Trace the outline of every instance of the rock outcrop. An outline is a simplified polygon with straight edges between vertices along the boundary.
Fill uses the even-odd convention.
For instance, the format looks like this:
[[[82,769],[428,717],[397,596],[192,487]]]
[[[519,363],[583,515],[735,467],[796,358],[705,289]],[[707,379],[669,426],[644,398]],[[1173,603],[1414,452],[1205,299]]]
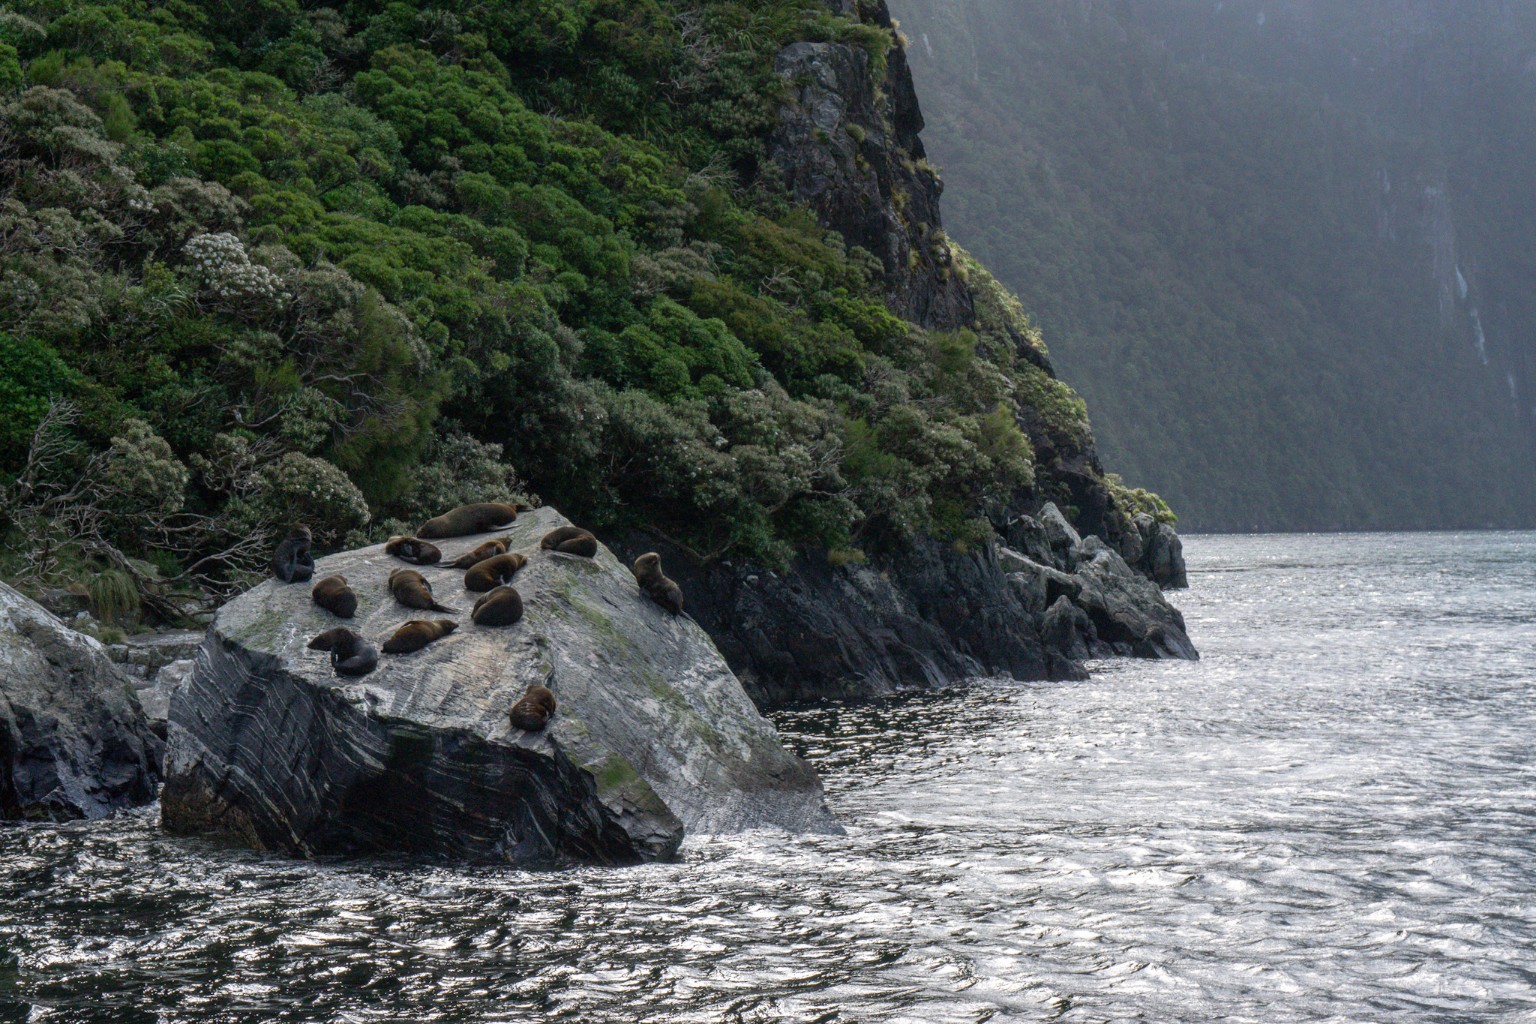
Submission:
[[[47,820],[99,818],[119,809],[152,802],[159,782],[156,771],[159,740],[152,734],[127,678],[113,665],[99,641],[66,627],[62,621],[9,586],[0,583],[0,818]]]
[[[782,573],[731,563],[696,564],[682,552],[641,536],[625,537],[618,547],[628,552],[655,545],[688,595],[690,611],[708,631],[759,707],[830,698],[858,700],[905,688],[942,686],[970,677],[1000,674],[1026,679],[1083,679],[1082,659],[1120,655],[1156,658],[1198,658],[1181,616],[1153,585],[1094,535],[1084,539],[1052,503],[1036,517],[1019,517],[1008,532],[1025,550],[989,545],[962,551],[934,540],[917,540],[903,556],[866,565],[832,565],[820,552],[801,555]],[[1064,595],[1078,629],[1067,634],[1047,619],[1050,607]]]
[[[547,507],[524,515],[505,533],[530,562],[514,578],[526,611],[520,624],[502,629],[472,626],[462,571],[422,566],[440,602],[458,609],[459,630],[414,654],[383,657],[374,673],[358,678],[337,677],[324,654],[305,647],[321,631],[347,624],[377,645],[410,618],[435,617],[398,606],[384,585],[389,571],[402,565],[377,546],[319,559],[316,575],[344,574],[361,601],[354,620],[340,621],[311,603],[308,586],[265,582],[218,611],[189,679],[172,697],[163,820],[172,831],[221,831],[262,849],[305,855],[390,851],[525,863],[629,863],[672,856],[685,834],[770,826],[799,830],[835,830],[814,772],[782,747],[698,624],[669,615],[641,594],[629,570],[605,548],[593,559],[538,550],[539,538],[567,521]],[[530,734],[511,728],[507,711],[534,682],[552,688],[560,704],[547,730]],[[491,537],[480,534],[443,543],[445,561]]]

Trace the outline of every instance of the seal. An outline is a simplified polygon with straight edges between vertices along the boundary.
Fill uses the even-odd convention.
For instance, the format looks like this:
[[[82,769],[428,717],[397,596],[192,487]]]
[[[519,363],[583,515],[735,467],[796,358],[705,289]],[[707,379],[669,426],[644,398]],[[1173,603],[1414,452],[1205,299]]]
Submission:
[[[487,502],[462,506],[426,522],[417,530],[417,537],[425,539],[439,539],[476,534],[507,526],[516,520],[519,511],[526,510],[529,506]]]
[[[452,614],[456,614],[456,610],[437,603],[433,596],[430,584],[416,569],[395,569],[388,578],[389,589],[397,601],[406,607]]]
[[[660,557],[656,552],[643,554],[636,559],[633,566],[634,574],[642,590],[656,603],[674,615],[682,614],[683,606],[683,594],[681,588],[672,580],[665,576],[661,568]]]
[[[381,648],[385,654],[401,654],[414,652],[451,633],[458,627],[454,620],[411,620],[402,625]]]
[[[386,544],[385,549],[386,553],[409,563],[417,565],[435,565],[441,561],[441,551],[435,546],[412,536],[394,536]]]
[[[480,562],[505,553],[511,542],[507,537],[485,542],[458,557],[455,561],[449,563],[449,567],[467,570]]]
[[[312,540],[311,532],[307,527],[299,526],[293,528],[278,545],[271,561],[271,569],[274,577],[284,583],[308,581],[314,574],[315,563],[310,551]]]
[[[530,685],[524,696],[516,702],[510,710],[509,715],[513,727],[524,730],[535,731],[542,730],[556,710],[556,698],[551,690],[539,684]]]
[[[340,675],[353,676],[365,675],[377,668],[378,650],[353,629],[338,627],[317,635],[308,644],[308,649],[329,651],[332,668]]]
[[[464,585],[468,591],[480,593],[487,592],[498,586],[510,583],[516,572],[526,565],[527,557],[517,553],[509,553],[496,556],[478,563],[465,574]]]
[[[312,589],[312,600],[318,605],[336,616],[349,619],[354,616],[358,602],[356,594],[349,586],[344,576],[335,575],[322,578]]]
[[[540,544],[541,549],[549,550],[591,558],[595,557],[599,543],[594,535],[588,531],[574,526],[564,526],[551,531],[542,538]]]
[[[471,617],[474,624],[491,627],[513,625],[523,617],[523,603],[519,593],[514,587],[502,585],[497,587],[477,600],[472,610]]]

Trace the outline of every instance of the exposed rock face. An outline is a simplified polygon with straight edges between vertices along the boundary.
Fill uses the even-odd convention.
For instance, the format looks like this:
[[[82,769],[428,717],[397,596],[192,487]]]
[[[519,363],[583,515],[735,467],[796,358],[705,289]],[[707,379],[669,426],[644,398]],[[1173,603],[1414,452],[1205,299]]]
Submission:
[[[60,620],[10,587],[0,583],[0,818],[55,820],[104,817],[112,811],[153,801],[157,786],[158,740],[151,732],[127,679],[109,660],[97,640],[69,629]]]
[[[1011,534],[1021,539],[1027,553],[992,546],[964,552],[933,540],[919,541],[904,557],[874,565],[831,566],[822,555],[802,555],[783,574],[728,563],[699,567],[680,552],[660,546],[670,574],[683,585],[692,613],[711,635],[760,707],[827,698],[863,698],[913,686],[941,686],[969,677],[1000,673],[1026,679],[1083,677],[1082,658],[1123,655],[1157,658],[1198,658],[1180,615],[1154,586],[1093,535],[1084,540],[1053,504],[1047,504],[1039,517],[1021,517]],[[1047,610],[1064,595],[1080,628],[1072,635],[1047,622]],[[655,542],[631,536],[619,546],[633,551]]]
[[[896,45],[890,50],[883,82],[877,83],[867,50],[840,43],[797,42],[786,47],[776,58],[775,70],[792,83],[792,98],[782,112],[781,127],[769,138],[769,150],[794,197],[815,209],[822,223],[876,256],[883,264],[888,300],[894,312],[924,326],[949,330],[969,324],[975,316],[971,295],[956,272],[938,212],[942,184],[927,163],[919,134],[924,124],[903,49]],[[889,29],[892,22],[882,0],[869,21]]]
[[[1172,527],[1158,522],[1149,515],[1141,514],[1134,519],[1140,541],[1139,557],[1126,559],[1136,568],[1161,587],[1168,589],[1188,588],[1187,570],[1180,537]]]
[[[524,619],[512,628],[482,628],[470,624],[462,571],[422,566],[440,602],[459,609],[460,629],[413,655],[385,655],[375,672],[360,678],[338,678],[323,653],[306,649],[308,640],[339,622],[311,602],[308,586],[265,582],[221,609],[197,658],[192,678],[172,696],[163,820],[174,831],[223,831],[261,848],[303,855],[391,850],[520,863],[628,863],[674,855],[686,831],[715,832],[764,825],[800,830],[835,830],[813,771],[783,749],[701,629],[688,618],[670,616],[641,594],[629,570],[605,548],[593,559],[538,550],[539,538],[566,521],[550,508],[522,515],[506,534],[530,562],[513,580],[525,603]],[[434,617],[396,604],[384,585],[388,572],[401,564],[377,546],[319,559],[316,575],[345,574],[361,602],[351,626],[377,645],[410,618]],[[511,728],[507,712],[533,682],[551,687],[560,704],[546,731],[528,734]],[[444,542],[445,561],[493,536],[484,534]]]

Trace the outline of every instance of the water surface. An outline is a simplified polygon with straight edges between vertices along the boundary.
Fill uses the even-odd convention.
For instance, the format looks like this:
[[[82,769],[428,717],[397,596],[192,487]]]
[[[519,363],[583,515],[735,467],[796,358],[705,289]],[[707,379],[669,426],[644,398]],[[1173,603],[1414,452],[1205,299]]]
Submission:
[[[682,864],[553,873],[277,860],[159,834],[151,811],[104,823],[0,828],[0,1020],[151,1022],[320,1021],[1260,1021],[1536,1021],[1536,534],[1191,537],[1191,591],[1175,596],[1205,657],[1199,664],[1108,662],[1083,684],[994,682],[863,706],[829,706],[776,714],[781,729],[820,768],[847,836],[796,838],[772,834],[689,841]]]

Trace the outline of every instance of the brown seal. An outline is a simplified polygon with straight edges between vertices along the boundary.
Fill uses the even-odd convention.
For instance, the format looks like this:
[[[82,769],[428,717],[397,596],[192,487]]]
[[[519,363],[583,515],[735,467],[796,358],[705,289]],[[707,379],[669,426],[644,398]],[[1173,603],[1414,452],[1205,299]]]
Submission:
[[[523,604],[520,594],[515,588],[503,585],[497,587],[477,600],[472,610],[471,617],[475,625],[492,627],[513,625],[521,620],[523,613]]]
[[[450,567],[467,570],[482,561],[506,553],[510,543],[509,538],[501,538],[485,542],[465,553],[449,564]]]
[[[524,555],[517,553],[510,553],[496,556],[476,564],[465,574],[464,583],[467,590],[479,593],[489,591],[497,586],[510,583],[515,574],[526,564],[527,560]]]
[[[407,607],[453,614],[457,610],[437,603],[433,596],[430,584],[416,569],[395,569],[388,578],[388,586],[396,600]]]
[[[271,569],[274,577],[283,582],[300,582],[309,580],[314,574],[315,563],[310,551],[312,540],[311,532],[307,527],[299,526],[292,529],[275,550],[271,563]]]
[[[588,531],[574,526],[564,526],[551,531],[541,539],[540,545],[542,550],[551,550],[591,558],[595,557],[599,543],[594,535]]]
[[[354,630],[342,626],[324,632],[313,638],[308,645],[309,649],[329,651],[332,668],[340,675],[361,676],[373,671],[378,662],[378,650]]]
[[[312,601],[338,617],[350,618],[354,616],[358,602],[356,593],[349,587],[345,576],[333,575],[320,580],[312,589]]]
[[[556,710],[556,699],[552,691],[541,685],[535,684],[530,686],[524,696],[511,708],[509,715],[512,724],[515,728],[533,731],[542,730]]]
[[[382,647],[383,653],[396,654],[410,653],[421,649],[454,631],[458,624],[452,620],[436,619],[438,620],[411,620],[402,625]]]
[[[415,537],[405,536],[394,536],[388,541],[385,547],[386,553],[409,563],[417,565],[435,565],[441,561],[441,551],[435,546]]]
[[[683,595],[680,587],[662,572],[659,554],[653,552],[641,555],[635,561],[633,567],[634,574],[642,589],[656,603],[674,615],[680,614],[683,609]]]
[[[526,510],[527,506],[487,502],[462,506],[426,522],[417,530],[417,536],[426,539],[440,539],[481,533],[509,525],[516,520],[519,511]]]

